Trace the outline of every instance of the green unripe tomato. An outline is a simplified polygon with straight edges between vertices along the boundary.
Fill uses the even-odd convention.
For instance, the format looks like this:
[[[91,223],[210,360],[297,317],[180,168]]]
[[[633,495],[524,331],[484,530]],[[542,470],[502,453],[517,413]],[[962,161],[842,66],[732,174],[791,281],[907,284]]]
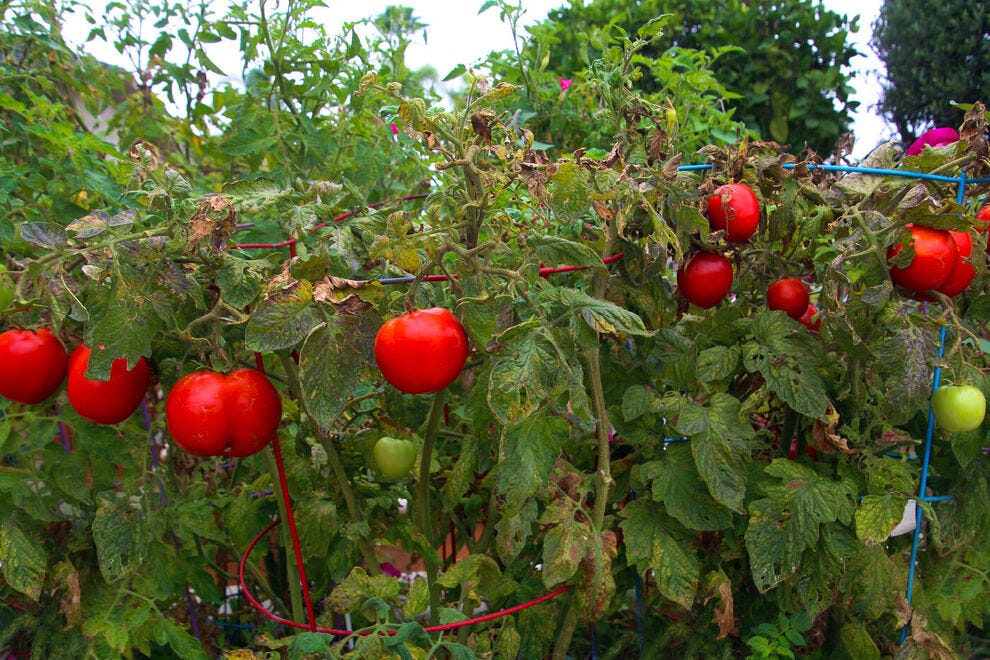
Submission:
[[[949,385],[940,387],[932,394],[932,405],[935,418],[941,428],[949,432],[965,432],[978,428],[982,423],[986,413],[986,400],[982,391],[971,385]]]
[[[375,443],[373,450],[373,457],[377,468],[386,478],[397,479],[406,476],[414,466],[419,453],[414,443],[408,440],[384,436]]]

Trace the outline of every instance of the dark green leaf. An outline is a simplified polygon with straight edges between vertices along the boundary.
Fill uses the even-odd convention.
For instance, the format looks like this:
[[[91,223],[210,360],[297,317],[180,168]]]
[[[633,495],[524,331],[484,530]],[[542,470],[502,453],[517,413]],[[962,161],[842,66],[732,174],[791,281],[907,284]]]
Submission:
[[[705,482],[698,473],[691,450],[687,443],[676,443],[669,446],[663,454],[662,459],[637,466],[636,472],[647,485],[651,485],[653,499],[664,504],[666,511],[688,529],[703,530],[718,530],[732,527],[732,517],[730,511],[712,498]]]
[[[628,334],[642,336],[647,336],[651,334],[645,327],[641,318],[635,313],[608,301],[601,300],[579,290],[560,287],[554,287],[546,292],[546,299],[554,301],[563,306],[562,313],[567,312],[580,315],[591,328],[600,333],[618,335]]]
[[[641,574],[651,571],[657,587],[663,595],[690,610],[694,600],[700,578],[700,564],[683,535],[676,535],[671,531],[677,528],[657,505],[643,500],[635,500],[627,505],[622,511],[623,520],[620,524],[622,529],[625,549],[628,562],[636,566],[637,572]]]
[[[329,428],[354,395],[354,390],[341,384],[359,382],[360,375],[371,361],[373,337],[378,325],[374,316],[337,314],[311,332],[299,352],[299,372],[303,403],[313,418],[325,428]]]
[[[251,271],[249,262],[229,257],[223,259],[222,263],[216,274],[216,280],[224,299],[234,307],[243,308],[253,302],[262,291],[262,281],[260,275]]]
[[[560,221],[568,225],[580,221],[591,210],[591,201],[588,193],[587,174],[575,164],[571,163],[562,163],[552,179],[552,187],[549,200],[551,209]]]
[[[528,417],[519,424],[506,429],[501,445],[503,456],[497,467],[496,483],[498,492],[514,508],[523,504],[526,500],[549,486],[550,478],[564,439],[570,434],[567,422],[558,417],[540,415]]]
[[[56,249],[64,246],[67,241],[66,231],[61,227],[55,224],[39,222],[25,222],[20,225],[21,238],[25,241],[32,244],[43,248]]]
[[[0,554],[3,578],[10,587],[36,601],[40,598],[45,579],[48,558],[45,550],[39,539],[28,535],[12,520],[8,518],[0,527]]]
[[[520,421],[533,414],[560,385],[560,373],[556,351],[541,327],[527,327],[505,334],[505,347],[495,356],[488,387],[488,401],[493,413],[500,422],[508,424]]]
[[[98,508],[92,526],[93,538],[99,561],[100,570],[107,582],[114,582],[139,570],[146,557],[149,527],[142,517],[142,511],[131,508],[127,501],[117,502],[102,501]]]
[[[320,316],[313,306],[312,285],[303,279],[291,292],[283,293],[277,297],[260,301],[251,313],[245,333],[245,348],[254,351],[274,351],[295,346],[304,340],[307,336],[320,322]]]

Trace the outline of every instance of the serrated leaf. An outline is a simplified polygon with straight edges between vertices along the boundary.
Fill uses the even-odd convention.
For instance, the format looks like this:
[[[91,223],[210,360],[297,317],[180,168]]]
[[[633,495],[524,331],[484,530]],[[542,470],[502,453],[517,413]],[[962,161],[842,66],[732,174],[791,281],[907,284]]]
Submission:
[[[8,518],[0,527],[0,565],[4,579],[10,587],[36,601],[40,598],[45,579],[48,558],[44,547],[39,540],[28,535],[12,520]]]
[[[158,621],[158,629],[165,637],[164,641],[168,644],[178,657],[191,660],[206,660],[210,657],[206,652],[201,641],[195,637],[175,622],[163,616]]]
[[[312,284],[302,279],[290,292],[283,293],[273,298],[260,301],[252,311],[245,333],[245,346],[248,350],[266,352],[279,350],[292,347],[303,341],[311,331],[319,325],[321,319],[313,305],[312,292]]]
[[[639,385],[634,385],[627,388],[623,394],[621,407],[622,415],[622,419],[628,422],[635,420],[650,412],[652,407],[653,397],[651,393],[646,387]]]
[[[504,424],[511,424],[522,420],[533,414],[560,385],[558,360],[554,347],[545,334],[545,330],[538,327],[530,327],[505,334],[505,347],[496,354],[489,381],[488,392],[488,402],[494,416]]]
[[[745,441],[753,435],[753,429],[740,419],[740,402],[728,394],[716,393],[705,407],[687,399],[680,399],[675,427],[679,432],[691,438],[690,446],[698,473],[705,482],[712,497],[723,506],[740,513],[744,513],[743,502],[746,490],[747,466],[750,459],[749,449]]]
[[[410,587],[406,596],[406,600],[403,606],[403,614],[406,619],[411,619],[425,612],[428,608],[430,604],[430,598],[428,581],[420,577],[416,577]]]
[[[505,429],[502,444],[502,457],[497,466],[496,487],[498,492],[513,508],[521,505],[529,498],[548,487],[553,469],[560,452],[563,441],[569,434],[568,424],[561,417],[541,416],[529,416],[519,424]]]
[[[50,249],[56,249],[64,246],[67,241],[67,236],[65,231],[61,226],[50,223],[38,222],[26,222],[19,225],[22,240],[37,246]]]
[[[552,527],[545,535],[543,542],[543,565],[541,576],[544,586],[549,589],[553,588],[571,579],[576,573],[587,552],[591,537],[589,528],[574,521],[569,521]]]
[[[262,291],[262,283],[258,274],[252,273],[249,267],[249,262],[227,256],[223,261],[216,275],[216,281],[225,300],[237,309],[245,307],[254,301]]]
[[[926,409],[931,392],[931,380],[932,366],[937,358],[937,336],[924,332],[922,328],[908,325],[897,325],[892,330],[891,335],[882,342],[877,349],[876,362],[883,371],[884,400],[897,401],[898,405],[890,407],[885,411],[891,423],[901,424],[913,417],[919,409]]]
[[[89,378],[100,380],[108,380],[111,366],[115,359],[122,358],[127,360],[128,368],[132,368],[140,357],[152,355],[151,340],[154,332],[147,315],[148,310],[139,306],[139,301],[127,296],[119,296],[116,301],[103,306],[98,314],[93,314],[94,321],[89,327],[85,337],[87,345],[94,347],[104,347],[93,350],[90,356],[87,373]]]
[[[861,623],[846,623],[840,628],[839,635],[841,645],[846,654],[846,657],[857,660],[879,660],[882,656],[865,625]]]
[[[579,267],[597,267],[604,268],[600,255],[588,246],[562,237],[551,235],[526,236],[526,247],[531,248],[541,264],[546,266],[555,267],[567,265]]]
[[[763,375],[768,389],[779,397],[791,408],[799,413],[816,419],[824,415],[828,405],[825,385],[817,371],[819,356],[811,346],[806,345],[807,339],[804,334],[796,334],[785,316],[779,314],[763,313],[754,318],[751,327],[753,341],[746,343],[743,348],[743,365],[750,372],[758,371]]]
[[[620,512],[623,519],[620,525],[623,531],[623,541],[628,562],[636,567],[638,574],[644,574],[651,570],[656,586],[664,596],[690,610],[694,600],[700,578],[700,563],[685,540],[671,533],[675,527],[656,504],[635,499]]]
[[[553,287],[545,292],[545,298],[562,306],[561,313],[571,313],[580,315],[589,326],[597,332],[605,334],[620,335],[649,336],[651,333],[646,329],[642,319],[637,314],[611,302],[599,299],[579,290],[560,287]]]
[[[138,570],[143,563],[147,553],[148,528],[145,520],[141,519],[141,512],[131,509],[126,502],[112,503],[103,501],[98,508],[92,526],[93,540],[96,547],[100,570],[105,580],[112,583]]]
[[[854,509],[850,494],[842,483],[820,477],[814,470],[799,463],[785,459],[775,459],[764,472],[775,479],[762,485],[767,497],[752,501],[749,508],[750,517],[745,539],[754,582],[762,594],[798,571],[801,553],[815,546],[819,539],[821,524],[838,521],[847,522]]]
[[[73,221],[66,226],[66,230],[73,232],[79,238],[90,238],[106,231],[109,225],[110,216],[105,211],[97,210],[89,214]]]
[[[690,447],[685,443],[670,445],[664,453],[662,459],[638,466],[637,473],[651,489],[653,500],[664,504],[667,513],[689,529],[708,531],[726,529],[732,526],[731,512],[712,498],[705,482],[698,473]]]
[[[477,439],[472,435],[467,435],[462,439],[455,462],[448,474],[442,490],[444,502],[448,508],[453,509],[468,491],[475,481],[478,464],[477,445]]]
[[[698,380],[704,383],[709,383],[729,378],[733,375],[738,367],[742,349],[737,345],[730,346],[716,346],[705,350],[698,354],[696,366]]]
[[[858,538],[867,543],[879,544],[885,542],[889,537],[891,532],[901,519],[905,509],[905,499],[902,495],[885,494],[883,495],[866,495],[860,501],[855,514],[856,532]]]
[[[512,503],[509,508],[508,515],[502,515],[496,525],[497,534],[496,538],[497,550],[503,561],[508,562],[517,557],[526,545],[532,533],[534,525],[539,517],[539,510],[535,500],[531,499],[523,503],[521,507],[518,503]]]
[[[549,204],[556,217],[564,223],[569,225],[578,222],[591,211],[591,201],[588,193],[587,174],[577,165],[573,163],[564,163],[559,166],[557,171],[551,180],[552,186],[549,198]]]
[[[355,393],[351,389],[340,384],[359,381],[361,373],[371,361],[374,334],[379,324],[376,316],[337,314],[311,332],[299,352],[299,373],[303,404],[316,421],[324,428],[330,427]]]

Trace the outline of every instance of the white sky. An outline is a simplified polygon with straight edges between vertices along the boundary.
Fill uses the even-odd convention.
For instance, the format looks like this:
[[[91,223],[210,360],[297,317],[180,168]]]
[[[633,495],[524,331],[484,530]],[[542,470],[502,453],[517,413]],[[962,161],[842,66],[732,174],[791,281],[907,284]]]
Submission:
[[[423,23],[427,24],[427,40],[411,44],[407,51],[407,61],[412,69],[429,64],[443,77],[460,62],[469,65],[482,59],[491,51],[512,48],[512,41],[509,27],[500,21],[498,8],[493,8],[480,15],[476,13],[483,0],[362,0],[358,2],[329,1],[328,29],[337,24],[379,14],[390,4],[399,4],[411,7]],[[860,16],[858,33],[851,35],[851,40],[864,56],[854,58],[853,65],[856,75],[852,83],[857,91],[853,99],[860,101],[860,109],[854,116],[853,130],[857,139],[854,157],[861,158],[879,143],[890,139],[895,133],[876,115],[874,107],[880,90],[877,77],[882,65],[869,47],[870,28],[878,12],[882,0],[822,0],[825,7],[841,14]],[[545,18],[549,10],[566,4],[566,0],[522,0],[526,11],[524,21],[530,23]],[[79,20],[78,24],[65,26],[69,37],[81,42],[89,28]],[[119,61],[120,57],[111,47],[103,51],[91,44],[93,54],[110,62]],[[90,0],[91,7],[103,6],[105,0]],[[230,71],[236,76],[240,71]]]

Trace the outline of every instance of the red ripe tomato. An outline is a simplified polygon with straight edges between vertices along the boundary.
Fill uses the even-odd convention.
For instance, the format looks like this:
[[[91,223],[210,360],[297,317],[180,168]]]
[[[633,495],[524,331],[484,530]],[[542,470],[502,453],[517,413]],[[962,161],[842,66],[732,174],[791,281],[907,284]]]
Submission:
[[[821,325],[821,317],[818,308],[813,304],[808,303],[805,313],[797,320],[802,324],[806,326],[809,330],[818,331]]]
[[[677,272],[677,283],[680,291],[689,302],[706,309],[713,307],[725,298],[731,288],[733,277],[732,265],[727,257],[711,251],[704,250],[697,252],[684,262]]]
[[[166,422],[173,440],[188,453],[199,456],[220,456],[245,457],[260,451],[273,440],[282,417],[282,404],[277,390],[263,373],[253,368],[235,369],[226,375],[211,371],[199,371],[184,376],[171,388],[166,401]]]
[[[731,242],[742,242],[748,240],[756,231],[760,217],[760,209],[757,197],[749,186],[741,184],[727,184],[720,187],[707,199],[708,217],[712,230],[726,230],[726,241]]]
[[[975,269],[969,262],[972,252],[972,238],[968,232],[949,230],[957,248],[958,258],[949,278],[946,282],[935,290],[949,297],[954,297],[966,289],[975,276]]]
[[[400,391],[411,394],[431,393],[441,390],[453,382],[463,369],[469,350],[467,337],[463,326],[450,311],[442,308],[431,308],[424,310],[414,310],[385,322],[376,335],[374,343],[374,355],[378,366],[385,379]]]
[[[897,284],[911,291],[924,291],[936,289],[944,284],[948,280],[959,257],[956,243],[948,231],[919,226],[909,225],[909,229],[912,236],[910,242],[914,249],[914,259],[905,267],[892,266],[890,272],[891,279]],[[889,246],[887,253],[888,260],[893,259],[903,248],[903,244]]]
[[[36,331],[15,329],[0,334],[0,396],[19,403],[30,404],[41,403],[55,393],[66,376],[67,354],[64,347],[48,328],[41,328]]]
[[[117,358],[112,363],[108,381],[93,380],[85,377],[92,349],[80,344],[69,357],[68,369],[67,392],[70,404],[79,415],[88,420],[98,424],[116,424],[125,420],[137,409],[147,390],[149,382],[149,370],[144,357],[139,358],[133,369],[128,370],[126,358]]]
[[[794,319],[800,319],[805,313],[810,300],[808,290],[803,282],[795,278],[785,278],[772,283],[767,289],[767,299],[768,307],[772,310],[781,310]]]
[[[990,227],[990,205],[985,205],[980,209],[976,215],[976,219],[981,222],[976,224],[976,231],[980,233],[986,230],[989,225]],[[988,242],[986,249],[986,253],[990,254],[990,242]]]

